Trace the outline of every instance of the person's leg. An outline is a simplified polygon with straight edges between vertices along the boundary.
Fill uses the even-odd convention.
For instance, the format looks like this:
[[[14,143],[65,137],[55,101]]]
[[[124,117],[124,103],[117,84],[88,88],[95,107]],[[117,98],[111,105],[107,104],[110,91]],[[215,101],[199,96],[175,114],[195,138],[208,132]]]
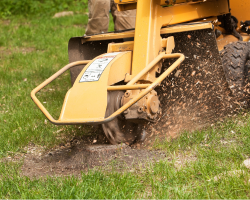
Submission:
[[[119,12],[117,9],[117,5],[114,2],[114,0],[111,0],[111,10],[114,20],[115,27],[115,31],[117,31],[129,29],[135,28],[136,12],[136,10],[131,10],[123,11]]]
[[[86,35],[90,35],[94,34],[103,33],[108,31],[109,21],[110,2],[110,0],[88,0],[89,16],[88,24],[86,30]]]

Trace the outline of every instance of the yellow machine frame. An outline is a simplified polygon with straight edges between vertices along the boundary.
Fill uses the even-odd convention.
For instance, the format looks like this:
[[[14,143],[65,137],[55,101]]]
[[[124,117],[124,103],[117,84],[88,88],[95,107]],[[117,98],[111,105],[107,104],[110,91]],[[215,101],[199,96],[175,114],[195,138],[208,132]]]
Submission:
[[[163,39],[160,34],[206,29],[212,29],[214,25],[211,23],[202,23],[182,24],[180,23],[197,21],[205,19],[209,21],[216,20],[217,16],[229,13],[229,9],[228,0],[209,0],[205,1],[179,0],[171,0],[167,1],[159,0],[115,0],[118,5],[119,10],[137,9],[136,24],[135,31],[130,31],[119,33],[111,33],[82,38],[82,42],[105,40],[123,38],[134,38],[134,42],[114,43],[109,45],[107,52],[120,52],[107,67],[102,75],[101,79],[95,83],[78,83],[81,77],[85,71],[99,56],[91,61],[90,60],[73,62],[67,65],[36,88],[31,93],[31,97],[48,119],[55,124],[61,124],[106,123],[111,121],[116,117],[141,99],[156,87],[178,66],[182,63],[185,58],[183,54],[176,53],[172,55],[172,50],[174,47],[174,40],[172,37]],[[87,64],[83,71],[81,72],[72,88],[68,92],[66,96],[60,117],[57,121],[52,117],[35,95],[40,90],[67,70],[77,65]],[[134,97],[128,102],[110,116],[105,119],[105,112],[107,105],[107,91],[115,91],[118,90],[140,90],[139,94]],[[161,71],[162,63],[164,59],[169,59],[176,58],[178,59],[164,72],[157,78],[154,73]],[[96,88],[101,88],[97,91],[93,91],[79,92],[83,87],[87,88],[92,86]],[[127,85],[113,85],[120,81],[124,81]],[[74,97],[78,95],[80,100],[73,101]],[[179,26],[167,27],[174,24],[179,24]],[[246,35],[245,40],[250,39]],[[112,80],[112,78],[116,77],[117,80]],[[73,97],[68,97],[74,93]],[[91,106],[91,109],[86,108]],[[90,105],[94,102],[93,106]]]

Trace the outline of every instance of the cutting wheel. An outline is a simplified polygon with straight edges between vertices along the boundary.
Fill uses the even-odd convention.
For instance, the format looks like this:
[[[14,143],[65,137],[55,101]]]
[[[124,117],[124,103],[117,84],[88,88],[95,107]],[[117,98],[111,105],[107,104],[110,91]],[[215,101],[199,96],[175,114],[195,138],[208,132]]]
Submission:
[[[102,125],[104,132],[107,138],[111,144],[118,144],[122,142],[129,144],[133,143],[137,140],[142,138],[140,133],[144,133],[144,130],[143,132],[140,124],[136,124],[128,121],[121,115],[120,115],[117,117],[112,121],[108,123]],[[124,92],[120,91],[112,91],[108,92],[108,104],[106,112],[106,117],[110,116],[113,113],[121,107],[121,100],[124,94]]]

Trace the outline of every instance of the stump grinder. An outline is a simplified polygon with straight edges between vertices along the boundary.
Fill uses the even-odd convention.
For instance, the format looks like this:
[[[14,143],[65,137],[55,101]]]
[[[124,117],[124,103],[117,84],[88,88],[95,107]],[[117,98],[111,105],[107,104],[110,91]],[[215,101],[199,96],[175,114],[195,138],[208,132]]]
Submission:
[[[137,141],[143,141],[147,132],[153,131],[162,133],[175,124],[187,124],[195,121],[199,124],[201,119],[216,119],[221,117],[222,112],[231,108],[230,99],[242,93],[241,89],[246,81],[246,64],[249,59],[250,20],[250,0],[132,0],[115,0],[119,11],[137,9],[135,29],[107,33],[88,36],[74,37],[69,40],[68,49],[69,63],[33,90],[30,95],[34,101],[51,123],[58,125],[91,124],[101,124],[107,138],[111,144],[117,144],[123,142],[131,144]],[[72,87],[66,94],[59,119],[54,119],[35,95],[43,88],[67,70],[70,70]]]

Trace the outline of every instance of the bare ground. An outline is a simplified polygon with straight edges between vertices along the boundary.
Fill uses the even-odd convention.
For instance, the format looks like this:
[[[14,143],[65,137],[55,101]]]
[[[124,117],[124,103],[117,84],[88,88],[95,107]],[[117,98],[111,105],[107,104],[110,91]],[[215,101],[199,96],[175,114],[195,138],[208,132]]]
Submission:
[[[134,149],[124,144],[118,145],[98,144],[92,145],[88,145],[84,144],[84,141],[77,140],[77,142],[65,145],[58,148],[52,151],[43,152],[40,156],[36,151],[30,151],[24,155],[23,165],[21,169],[22,171],[22,175],[30,177],[55,176],[75,175],[79,175],[83,172],[86,172],[91,169],[98,169],[104,171],[115,171],[119,172],[128,171],[134,171],[139,169],[143,169],[151,163],[159,161],[160,159],[164,159],[166,156],[164,152],[156,151],[149,151],[145,149]],[[33,149],[37,147],[31,145],[28,149]]]

